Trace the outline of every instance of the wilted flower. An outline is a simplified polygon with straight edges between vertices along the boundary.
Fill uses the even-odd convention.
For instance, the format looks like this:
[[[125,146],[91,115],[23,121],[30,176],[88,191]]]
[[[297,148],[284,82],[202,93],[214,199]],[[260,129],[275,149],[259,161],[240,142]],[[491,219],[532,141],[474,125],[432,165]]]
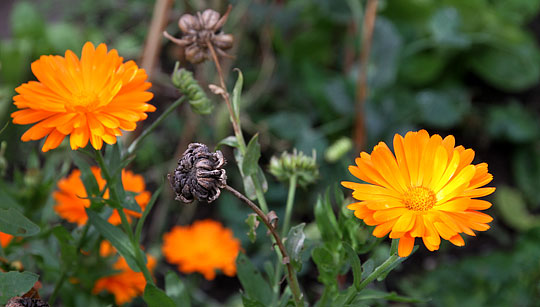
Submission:
[[[402,257],[408,256],[412,251],[416,237],[422,238],[424,244],[429,251],[438,250],[442,238],[458,246],[464,246],[464,241],[460,233],[476,236],[473,230],[484,231],[491,227],[486,224],[493,220],[489,215],[476,211],[490,208],[491,202],[475,199],[495,192],[495,187],[481,188],[492,180],[493,176],[488,173],[487,163],[472,165],[475,151],[459,146],[455,147],[455,140],[453,136],[447,136],[444,140],[438,135],[431,136],[424,130],[416,132],[408,132],[404,138],[396,133],[394,140],[394,155],[385,143],[381,142],[374,148],[371,155],[364,152],[356,160],[357,165],[348,167],[351,174],[369,184],[342,181],[342,185],[353,190],[353,197],[361,202],[349,204],[348,209],[354,210],[354,215],[369,225],[374,226],[373,235],[381,238],[390,232],[390,238],[399,239],[398,255]]]
[[[5,307],[49,307],[49,304],[39,298],[21,297],[13,297],[6,303]]]
[[[236,259],[240,250],[240,241],[234,237],[231,230],[222,226],[219,222],[209,219],[194,222],[191,226],[176,226],[169,232],[164,235],[164,241],[162,249],[163,254],[168,262],[178,265],[178,270],[185,273],[199,272],[208,280],[214,279],[216,274],[215,270],[220,269],[226,276],[234,276],[236,273]]]
[[[88,218],[85,209],[89,207],[91,203],[89,199],[83,183],[80,177],[81,173],[80,170],[75,170],[66,178],[61,179],[58,183],[58,190],[53,193],[53,197],[56,202],[54,209],[57,214],[68,221],[80,225],[84,225]],[[137,193],[135,200],[143,212],[151,196],[150,192],[145,191],[145,185],[143,177],[135,174],[130,171],[122,170],[122,181],[125,191]],[[100,189],[104,188],[106,182],[101,176],[101,170],[97,167],[92,167],[91,170]],[[115,208],[108,220],[111,224],[117,225],[121,223],[120,216]],[[139,218],[142,214],[131,210],[123,209],[129,219],[132,217]],[[107,190],[103,196],[105,199],[109,197]]]
[[[71,147],[74,150],[87,146],[88,140],[95,149],[101,149],[104,142],[110,144],[116,143],[116,137],[122,135],[121,130],[131,131],[136,128],[136,123],[147,118],[146,112],[155,112],[155,107],[147,103],[154,95],[146,90],[151,87],[144,69],[140,69],[133,61],[124,62],[115,49],[108,51],[105,44],[101,44],[96,48],[88,41],[83,47],[80,60],[71,50],[66,51],[65,56],[42,56],[31,65],[32,71],[38,80],[23,84],[15,89],[20,94],[13,98],[15,104],[20,110],[11,114],[14,124],[35,124],[21,136],[22,141],[38,140],[48,136],[41,150],[45,152],[58,147],[65,137],[69,134]]]
[[[173,42],[185,48],[186,59],[190,62],[196,64],[212,57],[209,48],[210,43],[218,55],[226,57],[231,57],[224,51],[231,48],[234,40],[233,35],[223,33],[222,28],[227,19],[232,7],[230,5],[227,11],[220,19],[220,14],[214,10],[208,9],[201,13],[198,11],[196,16],[188,14],[183,14],[179,20],[178,25],[183,34],[182,39],[175,38],[165,31],[164,36]]]
[[[221,151],[218,150],[214,153],[210,152],[206,145],[198,143],[191,143],[178,161],[178,165],[174,172],[168,175],[169,182],[176,194],[176,200],[180,200],[186,203],[190,203],[195,199],[203,201],[211,202],[218,198],[221,192],[220,189],[225,187],[227,178],[225,170],[223,168],[226,162]]]
[[[282,154],[279,158],[275,156],[272,157],[270,162],[269,171],[272,174],[280,181],[286,181],[294,175],[296,175],[298,184],[304,187],[314,182],[318,177],[319,172],[317,163],[316,162],[316,154],[314,150],[311,156],[306,156],[302,151],[298,152],[295,148],[292,153],[284,152]]]

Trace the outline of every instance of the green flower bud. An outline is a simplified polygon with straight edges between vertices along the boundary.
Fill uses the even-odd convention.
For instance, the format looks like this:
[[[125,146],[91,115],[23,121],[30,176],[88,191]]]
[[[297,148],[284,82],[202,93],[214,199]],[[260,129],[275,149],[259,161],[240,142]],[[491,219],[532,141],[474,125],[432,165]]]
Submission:
[[[342,137],[336,141],[326,150],[325,155],[325,160],[331,163],[333,163],[339,160],[352,149],[353,145],[353,144],[350,138],[346,137]]]
[[[194,111],[199,114],[208,114],[212,112],[213,106],[212,102],[208,98],[203,90],[198,83],[194,78],[192,72],[189,71],[183,68],[179,68],[179,63],[177,62],[173,73],[171,78],[174,85],[176,87],[185,95],[186,95],[191,106]]]
[[[297,175],[297,181],[300,186],[304,187],[312,183],[317,179],[319,174],[315,151],[313,151],[312,156],[307,156],[302,152],[298,152],[295,148],[292,153],[285,152],[279,157],[273,156],[270,161],[269,172],[275,176],[280,181],[288,181],[293,175]]]

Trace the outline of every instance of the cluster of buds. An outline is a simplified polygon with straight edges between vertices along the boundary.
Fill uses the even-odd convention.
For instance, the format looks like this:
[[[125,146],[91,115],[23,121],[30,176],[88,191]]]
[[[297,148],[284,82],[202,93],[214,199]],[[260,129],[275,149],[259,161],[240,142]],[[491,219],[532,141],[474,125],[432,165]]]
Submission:
[[[212,103],[198,83],[193,77],[193,73],[183,68],[179,68],[179,64],[177,61],[174,71],[172,75],[172,83],[187,97],[190,104],[193,110],[199,114],[210,114],[213,108]]]
[[[182,38],[176,38],[165,31],[164,36],[176,44],[184,48],[186,59],[193,64],[197,64],[212,58],[211,47],[219,56],[230,57],[225,51],[232,47],[234,39],[232,35],[223,33],[222,28],[228,17],[232,7],[230,5],[227,12],[222,16],[214,10],[208,9],[200,13],[198,11],[196,16],[188,14],[183,14],[179,20],[178,25],[183,34]]]
[[[275,176],[280,181],[288,181],[293,175],[297,177],[297,181],[300,186],[304,187],[312,183],[317,179],[319,174],[315,151],[313,151],[312,156],[307,156],[302,152],[298,152],[295,148],[292,153],[285,152],[279,157],[273,156],[270,161],[269,172]]]
[[[182,201],[186,203],[191,203],[195,198],[199,201],[205,201],[209,203],[217,199],[221,193],[220,189],[225,187],[227,178],[225,170],[223,168],[226,162],[222,154],[219,150],[214,153],[210,152],[206,145],[198,143],[191,143],[178,161],[178,165],[174,172],[168,175],[169,182],[176,194],[176,200]]]

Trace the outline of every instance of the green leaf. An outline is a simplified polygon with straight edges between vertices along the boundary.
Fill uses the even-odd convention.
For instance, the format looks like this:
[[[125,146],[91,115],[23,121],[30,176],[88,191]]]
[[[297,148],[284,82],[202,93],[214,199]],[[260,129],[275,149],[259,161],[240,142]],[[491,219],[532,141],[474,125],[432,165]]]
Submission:
[[[538,118],[529,110],[528,110],[522,105],[515,101],[507,105],[499,105],[490,107],[487,115],[487,130],[492,137],[497,139],[504,138],[511,141],[519,143],[528,142],[538,137],[540,129]]]
[[[540,76],[540,52],[533,39],[529,37],[519,37],[517,42],[506,40],[500,40],[494,43],[492,49],[483,48],[482,52],[471,57],[471,65],[474,71],[492,85],[501,89],[508,91],[522,91],[538,83]]]
[[[148,304],[149,307],[173,307],[177,306],[173,300],[165,294],[162,290],[151,284],[147,283],[144,292],[143,297],[144,301]]]
[[[238,140],[237,140],[235,136],[228,136],[220,141],[216,146],[216,150],[220,148],[222,145],[226,145],[231,147],[238,148],[239,146]]]
[[[44,35],[45,23],[36,5],[26,1],[18,1],[14,6],[11,16],[11,27],[14,37],[35,40],[41,39]]]
[[[531,214],[527,209],[527,207],[519,190],[514,189],[507,186],[499,186],[495,195],[495,199],[494,203],[501,214],[501,216],[505,223],[518,230],[525,231],[535,227],[540,226],[540,218]]]
[[[520,190],[524,193],[528,201],[528,204],[537,208],[540,204],[540,193],[537,192],[540,190],[540,148],[531,143],[531,146],[517,150],[512,159],[512,169],[515,181]],[[1,196],[1,189],[0,194]]]
[[[458,124],[469,110],[470,106],[468,95],[461,87],[451,87],[437,90],[425,90],[418,93],[415,98],[419,108],[422,121],[434,127],[447,128],[452,127]]]
[[[367,259],[362,265],[362,273],[361,278],[364,279],[368,277],[374,270],[375,268],[375,264],[373,259]]]
[[[235,118],[236,116],[236,121],[240,123],[240,110],[241,98],[243,82],[243,75],[240,69],[235,69],[238,73],[238,77],[234,87],[233,89],[232,98],[232,105]]]
[[[291,228],[287,236],[285,243],[285,247],[287,251],[290,258],[291,263],[297,271],[300,271],[302,267],[302,263],[301,254],[304,249],[304,242],[306,237],[303,230],[305,226],[305,222]]]
[[[86,208],[86,210],[90,223],[117,249],[120,254],[126,261],[131,269],[136,272],[140,272],[140,269],[137,264],[135,254],[132,247],[130,240],[126,234],[118,228],[109,223],[91,209]]]
[[[362,281],[362,266],[359,258],[357,254],[347,242],[343,242],[343,245],[348,255],[350,264],[351,264],[353,275],[353,284],[355,288],[359,289],[360,284]]]
[[[260,272],[256,269],[248,258],[243,253],[239,253],[237,260],[237,274],[240,281],[247,297],[253,301],[257,301],[265,306],[269,306],[272,301],[273,292],[270,286],[267,281],[263,278]]]
[[[247,146],[246,152],[243,158],[242,165],[242,171],[245,176],[250,176],[256,173],[258,168],[258,161],[261,155],[260,145],[258,142],[258,134],[255,134],[250,141]]]
[[[100,195],[100,190],[95,177],[91,170],[90,165],[83,159],[79,156],[77,152],[74,152],[72,155],[73,162],[81,172],[80,178],[84,185],[88,196],[96,196]]]
[[[312,258],[316,265],[319,273],[318,280],[328,287],[329,286],[337,287],[337,283],[336,276],[338,275],[339,267],[338,268],[332,252],[327,248],[323,245],[316,247],[312,250]]]
[[[430,30],[437,45],[443,47],[466,48],[471,45],[471,41],[465,34],[460,31],[461,23],[461,17],[458,10],[453,7],[443,7],[438,9],[432,17],[429,23]]]
[[[117,141],[114,145],[106,147],[104,159],[109,171],[113,173],[118,173],[120,172],[122,168],[120,167],[122,158],[119,145]]]
[[[320,195],[318,198],[315,206],[314,213],[316,222],[324,242],[329,242],[337,240],[340,240],[342,236],[338,225],[337,220],[333,211],[329,195],[329,191],[327,191],[323,199]]]
[[[242,295],[242,303],[244,307],[265,307],[265,305],[258,301],[250,298],[244,295]]]
[[[40,232],[40,227],[35,224],[30,220],[23,215],[17,210],[13,208],[9,208],[7,209],[0,209],[0,232],[2,232],[16,236],[32,236]]]
[[[189,294],[189,290],[183,282],[176,273],[172,272],[168,272],[165,278],[165,291],[166,295],[174,301],[177,307],[190,307],[191,303]]]
[[[69,23],[55,23],[46,26],[45,31],[46,39],[49,45],[54,49],[55,53],[63,53],[67,50],[79,50],[84,42],[84,37],[81,32],[79,28],[73,24]],[[125,56],[123,52],[122,54]]]
[[[142,234],[142,228],[147,217],[153,207],[163,188],[165,181],[163,180],[159,187],[153,194],[151,198],[147,204],[145,209],[141,217],[137,223],[136,227],[135,236],[135,240],[136,242],[140,242],[141,232]]]
[[[258,217],[255,213],[251,213],[245,221],[249,228],[249,230],[247,234],[251,242],[254,243],[256,240],[256,231],[259,225],[260,221],[259,222]]]
[[[77,261],[78,254],[76,249],[76,245],[73,237],[64,227],[60,226],[55,226],[52,230],[53,235],[57,238],[60,244],[60,247],[62,262],[69,267],[73,267]]]
[[[4,304],[11,298],[17,296],[21,296],[30,290],[39,279],[39,275],[26,271],[21,273],[14,271],[9,272],[0,272],[0,304]]]

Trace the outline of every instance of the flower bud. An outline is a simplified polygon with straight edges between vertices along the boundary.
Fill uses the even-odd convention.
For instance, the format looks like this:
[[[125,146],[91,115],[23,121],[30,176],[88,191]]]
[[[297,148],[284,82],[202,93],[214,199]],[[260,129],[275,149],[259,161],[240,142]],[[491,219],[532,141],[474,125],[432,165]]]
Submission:
[[[300,186],[304,187],[314,182],[318,177],[318,166],[316,162],[316,155],[314,150],[312,156],[307,156],[302,152],[298,152],[295,148],[292,153],[285,152],[279,157],[273,156],[270,161],[269,172],[275,176],[280,181],[288,181],[293,175],[297,175],[297,181]]]
[[[226,173],[223,167],[226,162],[222,154],[219,150],[214,153],[210,152],[206,145],[198,143],[191,143],[178,162],[178,166],[173,173],[168,175],[169,182],[176,194],[176,200],[182,201],[186,203],[190,203],[195,199],[209,203],[215,200],[219,197],[222,188],[226,187]]]

